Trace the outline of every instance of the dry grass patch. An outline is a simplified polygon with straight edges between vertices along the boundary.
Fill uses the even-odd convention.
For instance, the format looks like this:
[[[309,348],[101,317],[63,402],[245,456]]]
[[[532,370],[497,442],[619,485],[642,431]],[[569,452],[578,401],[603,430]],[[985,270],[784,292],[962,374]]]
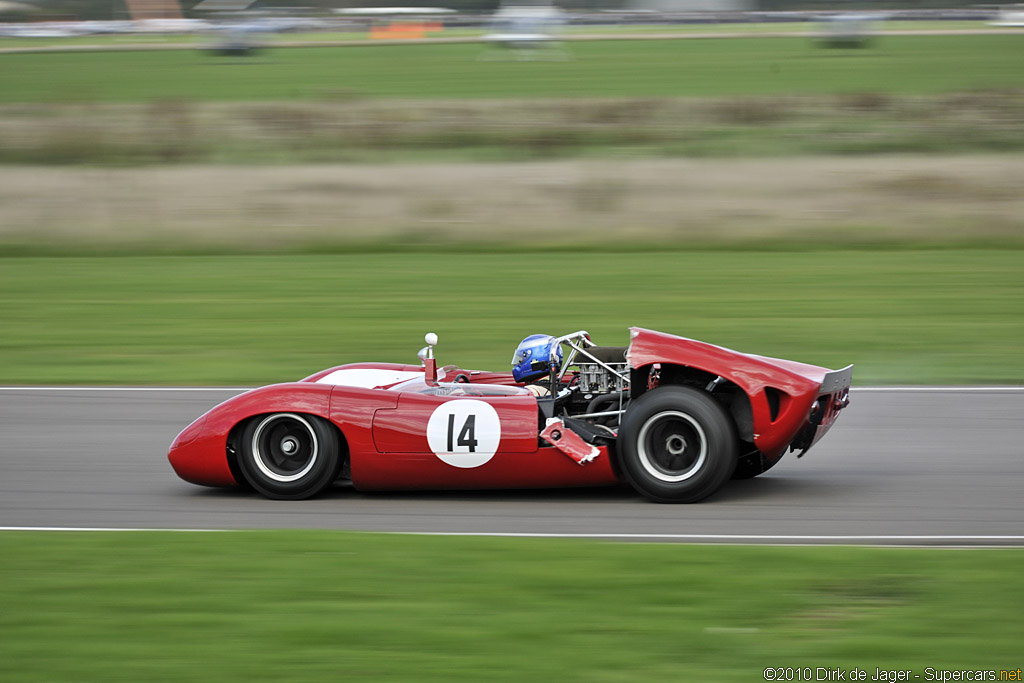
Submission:
[[[834,153],[951,152],[1024,150],[1024,91],[1011,90],[925,96],[901,96],[867,92],[836,96],[753,96],[706,98],[598,98],[467,100],[401,100],[365,99],[227,103],[162,100],[146,104],[0,105],[0,164],[93,165],[113,166],[203,162],[284,163],[345,161],[446,160],[513,160],[629,154],[649,156],[781,156]]]
[[[375,244],[463,243],[480,245],[589,243],[623,246],[645,244],[677,249],[724,245],[1022,244],[1024,239],[1024,157],[1006,156],[943,156],[828,157],[727,160],[634,159],[505,163],[436,163],[375,165],[183,166],[127,169],[0,167],[0,247],[32,250],[223,249],[242,251]]]

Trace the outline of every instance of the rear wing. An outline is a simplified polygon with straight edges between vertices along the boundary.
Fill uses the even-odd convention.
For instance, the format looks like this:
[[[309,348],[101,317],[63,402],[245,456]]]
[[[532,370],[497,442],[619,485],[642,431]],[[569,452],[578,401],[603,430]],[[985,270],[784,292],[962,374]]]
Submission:
[[[852,382],[853,364],[842,369],[825,373],[819,389],[819,398],[814,401],[806,423],[789,446],[791,451],[799,451],[798,457],[802,457],[817,441],[821,439],[834,423],[840,412],[849,405],[849,390]]]
[[[854,366],[852,364],[842,369],[830,372],[824,375],[819,392],[821,394],[833,394],[849,389],[852,383],[853,370]]]

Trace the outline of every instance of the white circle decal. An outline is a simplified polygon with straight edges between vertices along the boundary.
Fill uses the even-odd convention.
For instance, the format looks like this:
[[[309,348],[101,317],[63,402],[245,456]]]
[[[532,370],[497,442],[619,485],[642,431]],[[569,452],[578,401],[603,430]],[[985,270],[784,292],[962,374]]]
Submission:
[[[455,399],[443,403],[434,410],[427,424],[427,437],[430,448],[442,461],[454,467],[465,468],[479,467],[489,461],[497,451],[501,436],[500,420],[494,408],[486,402],[472,399]]]

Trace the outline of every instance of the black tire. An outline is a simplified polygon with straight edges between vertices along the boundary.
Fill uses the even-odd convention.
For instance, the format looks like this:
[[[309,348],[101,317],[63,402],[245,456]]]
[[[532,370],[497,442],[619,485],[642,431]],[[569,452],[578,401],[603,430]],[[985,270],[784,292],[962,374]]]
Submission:
[[[738,441],[734,424],[725,409],[710,396],[693,388],[677,386],[663,386],[646,393],[631,403],[624,417],[617,441],[621,467],[629,482],[639,493],[656,502],[669,503],[693,503],[711,495],[729,479],[737,465]]]
[[[338,476],[342,463],[337,432],[329,422],[315,416],[292,413],[275,413],[254,418],[244,426],[239,450],[238,463],[245,478],[254,489],[266,497],[279,500],[299,500],[317,495],[333,482]]]

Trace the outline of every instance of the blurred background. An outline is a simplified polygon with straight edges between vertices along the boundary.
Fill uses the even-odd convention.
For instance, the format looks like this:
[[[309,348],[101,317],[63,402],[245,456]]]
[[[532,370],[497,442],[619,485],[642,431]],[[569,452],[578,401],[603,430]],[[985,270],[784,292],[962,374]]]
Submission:
[[[5,330],[0,380],[10,383],[253,384],[299,378],[321,367],[361,360],[411,361],[426,330],[440,333],[444,360],[499,370],[525,335],[587,329],[604,344],[624,343],[628,325],[647,326],[736,348],[836,367],[857,363],[859,383],[1018,383],[1023,380],[1024,292],[1020,254],[1024,241],[1024,30],[1018,8],[934,1],[764,0],[602,1],[530,6],[465,0],[440,6],[387,7],[338,1],[3,0],[0,13],[0,279]]]
[[[328,366],[367,360],[415,363],[426,332],[437,332],[439,362],[501,371],[524,336],[587,329],[600,345],[625,345],[632,324],[833,368],[856,364],[855,385],[1024,385],[1024,18],[1017,7],[946,0],[577,0],[552,5],[469,0],[396,6],[325,0],[0,0],[0,385],[259,385],[299,379]],[[301,532],[226,534],[53,534],[7,531],[0,541],[0,680],[42,680],[764,680],[764,666],[908,669],[980,669],[1020,681],[1020,551],[719,547]],[[203,525],[245,525],[255,510],[298,525],[286,505],[241,494],[192,490],[164,466],[165,441],[192,417],[132,417],[124,395],[103,424],[43,414],[68,443],[99,433],[93,452],[131,453],[124,436],[148,430],[137,462],[158,463],[160,474],[127,481],[104,461],[62,452],[73,467],[47,471],[54,445],[10,414],[1,462],[41,475],[25,491],[9,476],[0,525],[57,505],[65,515],[95,504],[112,519],[130,519],[133,510],[184,509]],[[847,522],[922,516],[919,472],[897,455],[927,451],[929,443],[907,443],[902,413],[829,439],[843,448],[804,460],[835,463],[850,476],[774,470],[760,494],[749,487],[702,510],[743,533],[753,520],[806,519],[784,494],[795,488],[827,507],[845,495]],[[1017,456],[1006,448],[986,475],[1002,484],[927,523],[1013,524]],[[540,503],[584,528],[615,516],[643,526],[630,493],[555,494]],[[991,412],[945,448],[958,484],[984,466],[976,454],[990,425],[1017,425],[1000,393]],[[300,504],[347,522],[342,503],[362,517],[388,516],[408,500],[345,492]],[[493,508],[545,520],[525,493]],[[419,502],[441,518],[467,499],[424,496]],[[660,512],[678,530],[697,529],[700,511]],[[884,450],[892,466],[862,469],[858,449]],[[868,511],[881,480],[906,493]],[[80,489],[84,471],[129,497]],[[947,419],[951,397],[917,426],[922,432]],[[181,398],[181,416],[202,412]]]

